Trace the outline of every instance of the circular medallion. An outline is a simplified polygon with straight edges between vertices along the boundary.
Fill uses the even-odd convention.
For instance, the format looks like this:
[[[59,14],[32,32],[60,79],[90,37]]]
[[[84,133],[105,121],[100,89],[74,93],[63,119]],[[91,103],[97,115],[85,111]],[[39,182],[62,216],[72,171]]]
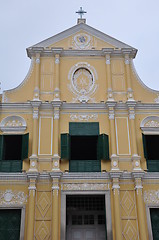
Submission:
[[[117,162],[115,161],[113,161],[113,166],[116,167],[117,166]]]
[[[77,92],[81,94],[85,94],[89,92],[93,86],[93,77],[91,73],[88,69],[84,68],[80,68],[76,70],[73,76],[73,86]]]
[[[8,191],[8,193],[7,191],[4,195],[4,198],[6,202],[10,202],[12,200],[13,196],[13,194],[12,193]]]
[[[90,41],[91,39],[89,35],[84,33],[81,33],[74,36],[74,43],[76,48],[83,49],[90,47]]]
[[[137,160],[135,163],[136,168],[137,167],[139,167],[139,162]]]

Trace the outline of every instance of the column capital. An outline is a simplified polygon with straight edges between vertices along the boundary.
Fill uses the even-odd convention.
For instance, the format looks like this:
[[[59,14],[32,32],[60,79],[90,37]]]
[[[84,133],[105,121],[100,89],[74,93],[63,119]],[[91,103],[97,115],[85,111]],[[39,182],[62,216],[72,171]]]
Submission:
[[[43,101],[39,100],[35,99],[37,100],[31,100],[30,102],[33,108],[39,108],[42,102]]]
[[[143,171],[134,171],[132,172],[132,176],[135,180],[139,179],[142,179],[146,173]]]
[[[110,178],[114,180],[117,179],[115,180],[119,180],[119,179],[121,176],[123,172],[124,171],[110,171],[109,175],[110,173]]]
[[[50,172],[50,176],[54,182],[56,180],[54,179],[59,180],[60,179],[63,173],[61,172]]]
[[[115,108],[115,107],[117,103],[116,101],[112,100],[108,101],[105,102],[107,103],[105,103],[109,110],[111,108]]]
[[[62,53],[63,48],[51,48],[52,51],[55,56],[58,55],[60,58],[61,51]]]
[[[38,179],[39,175],[39,173],[37,172],[32,172],[28,171],[27,173],[26,171],[27,177],[31,182],[31,180],[36,181]]]

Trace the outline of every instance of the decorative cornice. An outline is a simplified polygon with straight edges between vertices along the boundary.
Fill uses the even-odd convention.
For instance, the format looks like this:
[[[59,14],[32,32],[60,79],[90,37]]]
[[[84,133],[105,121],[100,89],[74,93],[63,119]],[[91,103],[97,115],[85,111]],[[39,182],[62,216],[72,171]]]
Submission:
[[[9,189],[5,191],[0,191],[0,207],[2,204],[4,208],[4,206],[8,206],[19,205],[26,204],[27,200],[27,195],[23,194],[25,193],[21,191],[17,191],[15,190],[13,191]]]
[[[27,183],[27,177],[26,173],[4,173],[0,172],[0,180],[2,180],[7,181],[5,180],[12,181],[17,180],[22,181],[26,181]]]
[[[144,191],[144,202],[147,204],[158,204],[159,206],[159,190],[146,190],[148,191]]]
[[[97,50],[91,49],[93,50],[75,50],[71,49],[67,50],[61,49],[60,55],[61,57],[66,56],[95,56],[104,57],[107,53],[110,54],[110,48],[107,49],[105,48],[101,50]],[[41,47],[32,47],[27,49],[28,57],[35,57],[38,51],[38,54],[40,51],[40,57],[49,57],[47,56],[51,57],[56,55],[54,49],[48,49]],[[111,57],[124,57],[124,49],[116,49],[112,48],[111,55]],[[130,49],[129,52],[131,58],[135,58],[137,51],[136,49]]]
[[[54,101],[50,102],[46,101],[47,102],[42,102],[40,108],[44,110],[45,109],[52,109],[52,104],[55,106],[61,105],[61,109],[74,109],[78,110],[79,109],[96,109],[94,110],[99,109],[97,110],[104,109],[108,109],[108,108],[107,104],[112,103],[116,103],[115,108],[115,110],[127,110],[128,108],[127,104],[124,102],[107,101],[106,103],[102,102],[103,103],[70,103],[59,101]],[[9,109],[16,110],[31,110],[32,107],[30,101],[26,102],[28,103],[0,103],[1,112],[3,110],[11,110]],[[149,114],[150,110],[151,112],[154,110],[159,110],[159,103],[146,103],[136,102],[135,110],[139,111],[142,110],[146,110]]]
[[[61,185],[61,189],[64,191],[104,191],[109,190],[109,183],[62,183]]]

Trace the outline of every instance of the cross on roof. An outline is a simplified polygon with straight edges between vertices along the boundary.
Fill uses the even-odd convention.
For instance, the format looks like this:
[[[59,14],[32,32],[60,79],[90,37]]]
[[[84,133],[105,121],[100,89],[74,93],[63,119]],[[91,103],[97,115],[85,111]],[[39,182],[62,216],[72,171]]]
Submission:
[[[78,13],[79,14],[81,19],[82,19],[82,15],[85,15],[83,14],[88,13],[82,9],[82,7],[80,7],[80,9],[75,13]]]

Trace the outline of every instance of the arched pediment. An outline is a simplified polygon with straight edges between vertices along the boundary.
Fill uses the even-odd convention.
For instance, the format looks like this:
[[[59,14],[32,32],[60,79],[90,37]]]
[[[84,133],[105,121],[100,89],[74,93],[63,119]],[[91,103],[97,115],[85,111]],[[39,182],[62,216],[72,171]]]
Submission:
[[[141,130],[146,133],[149,134],[157,134],[155,133],[159,134],[159,117],[157,116],[149,116],[145,118],[144,118],[141,123],[140,126]]]
[[[7,116],[6,118],[2,119],[1,123],[0,124],[0,128],[2,132],[23,132],[25,131],[27,126],[26,123],[25,119],[20,116]]]

